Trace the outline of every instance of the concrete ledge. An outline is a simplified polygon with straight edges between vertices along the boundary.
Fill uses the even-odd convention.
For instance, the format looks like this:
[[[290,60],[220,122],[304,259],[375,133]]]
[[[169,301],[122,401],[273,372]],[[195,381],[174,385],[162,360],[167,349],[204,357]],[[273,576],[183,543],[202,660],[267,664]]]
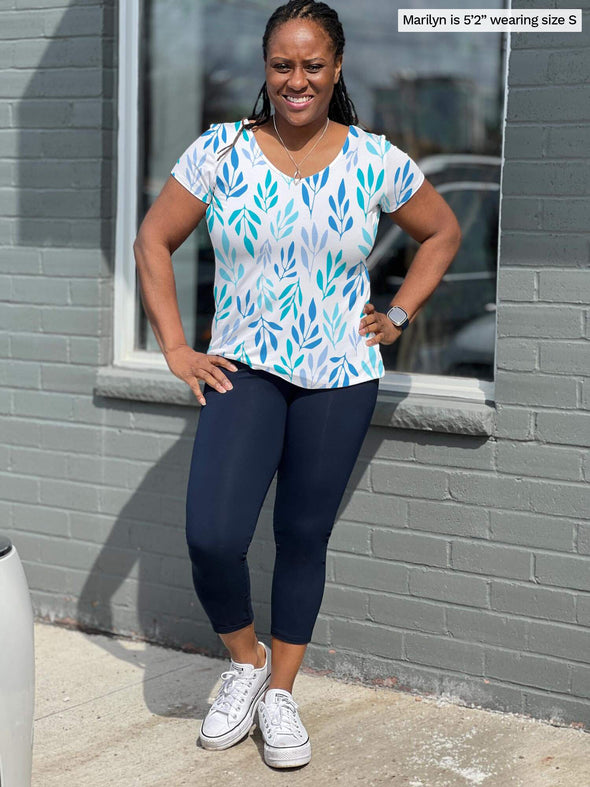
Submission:
[[[480,403],[462,399],[456,399],[437,396],[411,395],[380,390],[371,425],[397,428],[477,435],[492,435],[495,427],[495,409],[492,403]],[[105,397],[201,407],[198,401],[186,384],[167,371],[145,369],[139,370],[111,366],[99,368],[94,393]]]
[[[94,393],[104,397],[173,404],[192,405],[200,408],[199,403],[191,389],[181,380],[175,377],[169,370],[135,369],[111,366],[98,368]]]
[[[494,432],[496,413],[493,403],[480,402],[436,396],[395,394],[387,391],[380,391],[372,420],[372,425],[450,433],[491,436]]]

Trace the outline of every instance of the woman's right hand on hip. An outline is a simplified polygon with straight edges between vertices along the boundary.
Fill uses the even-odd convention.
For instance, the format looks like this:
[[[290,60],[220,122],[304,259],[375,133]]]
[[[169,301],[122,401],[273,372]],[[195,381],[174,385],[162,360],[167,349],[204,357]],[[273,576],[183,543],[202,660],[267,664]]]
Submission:
[[[201,405],[205,405],[206,401],[198,381],[202,380],[220,392],[231,390],[233,386],[228,378],[219,367],[223,367],[232,371],[237,371],[237,367],[228,359],[222,356],[212,355],[195,351],[189,345],[184,345],[165,352],[164,356],[170,369],[174,375],[188,384],[197,398]]]

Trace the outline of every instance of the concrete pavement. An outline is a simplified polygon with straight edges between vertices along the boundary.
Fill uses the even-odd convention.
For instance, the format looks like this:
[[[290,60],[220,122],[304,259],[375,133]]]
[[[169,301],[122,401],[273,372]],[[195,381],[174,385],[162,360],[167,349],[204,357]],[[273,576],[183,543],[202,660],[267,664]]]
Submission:
[[[590,787],[590,734],[510,714],[466,708],[441,700],[424,698],[390,689],[361,686],[314,674],[303,666],[292,691],[312,742],[312,762],[305,767],[282,772],[271,769],[263,762],[261,733],[255,725],[246,739],[228,750],[213,753],[196,745],[199,726],[220,684],[220,673],[229,666],[229,660],[214,659],[121,638],[88,634],[40,622],[35,624],[36,686],[33,787],[132,787],[172,787],[254,785],[385,785],[411,787],[451,787],[478,785],[486,787]]]

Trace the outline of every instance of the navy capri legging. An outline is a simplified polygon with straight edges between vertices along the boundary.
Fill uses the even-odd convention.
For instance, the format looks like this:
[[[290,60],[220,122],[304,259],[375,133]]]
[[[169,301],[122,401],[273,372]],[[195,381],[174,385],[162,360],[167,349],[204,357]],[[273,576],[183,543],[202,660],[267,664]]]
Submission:
[[[224,394],[205,383],[206,405],[201,409],[193,446],[186,499],[186,533],[195,591],[216,633],[228,633],[243,628],[253,622],[247,554],[268,489],[277,471],[273,526],[276,548],[271,597],[271,635],[294,645],[309,643],[324,593],[327,545],[341,500],[370,424],[378,393],[378,378],[338,389],[305,389],[267,371],[255,369],[232,359],[239,371],[223,370],[234,386]]]

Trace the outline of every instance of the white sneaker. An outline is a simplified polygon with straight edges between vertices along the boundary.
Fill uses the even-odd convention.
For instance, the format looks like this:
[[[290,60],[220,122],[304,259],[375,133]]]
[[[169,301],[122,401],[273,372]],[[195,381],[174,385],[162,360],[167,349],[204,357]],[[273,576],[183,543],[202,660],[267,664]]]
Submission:
[[[251,664],[243,664],[230,660],[231,668],[221,674],[223,683],[201,726],[199,737],[203,748],[216,750],[228,748],[239,741],[248,734],[253,723],[257,707],[270,681],[271,673],[271,649],[262,642],[266,654],[266,662],[262,667],[256,668]]]
[[[283,689],[269,689],[258,707],[259,724],[264,740],[264,758],[267,765],[279,768],[295,767],[307,764],[311,759],[311,744],[306,730],[298,714],[298,705],[294,700],[291,693]]]

